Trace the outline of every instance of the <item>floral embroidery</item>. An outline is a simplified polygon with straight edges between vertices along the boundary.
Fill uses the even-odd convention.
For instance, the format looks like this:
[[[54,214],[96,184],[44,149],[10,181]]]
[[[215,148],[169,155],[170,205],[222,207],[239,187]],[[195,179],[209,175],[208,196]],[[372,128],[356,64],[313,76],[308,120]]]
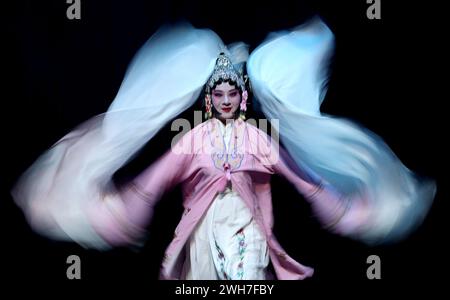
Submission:
[[[222,275],[225,280],[231,280],[231,279],[228,275],[225,270],[225,257],[221,249],[215,240],[215,243],[216,249],[218,253],[218,257],[220,262],[220,271]]]
[[[236,235],[238,240],[238,248],[240,259],[237,270],[237,279],[243,279],[244,272],[243,263],[244,256],[247,246],[246,242],[245,241],[245,235],[243,229],[240,229],[237,233]]]
[[[244,262],[243,262],[247,245],[245,241],[245,236],[244,231],[245,230],[241,229],[236,233],[236,235],[238,242],[238,252],[240,261],[237,267],[236,276],[237,277],[233,279],[242,280],[243,279],[244,273]],[[217,243],[217,241],[215,241],[215,245],[217,252],[217,256],[220,263],[220,272],[223,277],[223,279],[228,280],[232,280],[233,278],[225,271],[226,258],[221,249]]]

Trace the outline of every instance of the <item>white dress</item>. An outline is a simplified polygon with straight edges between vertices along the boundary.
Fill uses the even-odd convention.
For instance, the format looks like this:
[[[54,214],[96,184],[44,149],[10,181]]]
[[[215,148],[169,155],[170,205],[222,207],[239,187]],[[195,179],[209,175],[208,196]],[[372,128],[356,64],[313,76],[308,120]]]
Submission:
[[[266,240],[260,230],[248,208],[237,193],[228,187],[223,193],[218,194],[192,234],[186,245],[186,257],[183,268],[182,278],[190,280],[223,280],[227,279],[234,280],[242,279],[251,280],[257,280],[268,279],[267,268],[269,261],[269,253]],[[221,131],[228,146],[232,131],[232,122],[225,126],[220,122],[216,122],[221,124]]]

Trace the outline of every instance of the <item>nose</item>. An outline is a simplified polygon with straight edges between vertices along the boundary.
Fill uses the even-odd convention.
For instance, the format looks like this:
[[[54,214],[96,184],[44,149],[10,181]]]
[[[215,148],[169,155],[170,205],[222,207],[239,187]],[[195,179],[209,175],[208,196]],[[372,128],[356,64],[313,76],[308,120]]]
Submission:
[[[227,95],[225,95],[224,104],[229,104],[230,103],[229,99]]]

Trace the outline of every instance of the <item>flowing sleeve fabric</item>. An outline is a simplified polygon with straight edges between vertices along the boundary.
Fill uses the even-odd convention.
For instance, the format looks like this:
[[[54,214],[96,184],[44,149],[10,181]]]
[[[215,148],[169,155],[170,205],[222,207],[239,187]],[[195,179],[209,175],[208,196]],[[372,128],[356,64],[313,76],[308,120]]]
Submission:
[[[12,193],[14,200],[23,211],[28,222],[35,231],[47,237],[60,240],[75,241],[87,248],[107,249],[110,245],[96,232],[91,223],[87,208],[103,204],[105,195],[114,196],[115,190],[112,178],[116,171],[132,159],[136,154],[164,125],[193,104],[197,99],[205,83],[213,71],[218,54],[223,50],[224,46],[219,37],[210,30],[196,29],[186,24],[178,24],[173,26],[166,26],[157,31],[140,49],[129,66],[117,95],[106,113],[96,116],[77,127],[61,139],[35,162],[21,177],[13,188]],[[154,167],[155,171],[148,171],[142,178],[147,178],[149,192],[155,194],[165,190],[164,185],[176,180],[180,174],[159,172],[174,158],[170,153]],[[131,212],[138,228],[144,223],[145,216],[136,217],[134,212]],[[143,185],[142,180],[136,179],[136,186]],[[120,203],[117,199],[106,203]],[[153,189],[160,183],[161,188]],[[183,162],[172,160],[175,164]],[[126,217],[122,222],[129,222]]]
[[[257,107],[263,112],[268,119],[278,121],[280,140],[295,163],[301,169],[308,169],[325,184],[314,198],[332,189],[345,196],[329,207],[330,215],[339,215],[339,209],[335,212],[336,208],[357,207],[361,203],[366,203],[361,207],[369,207],[363,215],[370,214],[370,226],[350,236],[370,244],[385,243],[397,241],[405,237],[423,221],[433,201],[436,191],[436,185],[434,181],[417,175],[406,167],[379,136],[351,121],[320,113],[320,106],[325,97],[329,72],[329,64],[334,48],[334,36],[330,29],[318,17],[305,24],[291,30],[271,34],[249,57],[247,68]],[[324,204],[319,215],[325,215],[327,209]],[[349,218],[342,218],[349,223],[353,214],[346,214]],[[348,229],[348,233],[356,231]]]
[[[118,190],[114,190],[104,194],[102,201],[96,202],[91,202],[92,204],[87,210],[89,220],[98,235],[111,246],[123,246],[132,245],[141,246],[145,240],[147,225],[151,222],[155,206],[163,194],[175,186],[188,178],[192,172],[192,153],[189,149],[191,133],[187,133],[174,147],[170,149],[160,158],[141,173],[133,180]]]
[[[370,206],[372,204],[366,199],[367,195],[363,194],[358,194],[346,195],[339,191],[332,185],[310,170],[305,168],[301,169],[297,166],[290,156],[281,146],[279,150],[280,155],[273,167],[275,173],[281,175],[291,182],[310,204],[315,215],[326,229],[335,233],[351,237],[356,237],[364,233],[365,230],[370,230],[372,221],[371,212],[374,208]]]

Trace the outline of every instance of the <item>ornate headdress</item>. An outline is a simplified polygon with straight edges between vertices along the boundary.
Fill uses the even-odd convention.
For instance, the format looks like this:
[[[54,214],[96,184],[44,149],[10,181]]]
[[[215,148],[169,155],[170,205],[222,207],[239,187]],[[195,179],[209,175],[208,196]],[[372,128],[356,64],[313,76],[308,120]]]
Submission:
[[[246,103],[248,96],[246,89],[244,75],[243,64],[237,68],[232,64],[231,59],[222,52],[217,59],[213,72],[206,84],[205,89],[206,118],[210,118],[212,115],[211,92],[216,82],[220,80],[230,80],[236,83],[237,87],[242,91],[241,112],[241,118],[245,119]]]
[[[243,72],[243,65],[237,69],[235,67],[232,63],[230,58],[228,57],[222,52],[217,59],[215,67],[213,72],[206,85],[206,93],[210,94],[213,87],[215,83],[221,79],[224,80],[230,80],[234,81],[241,90],[244,91],[246,90]]]

